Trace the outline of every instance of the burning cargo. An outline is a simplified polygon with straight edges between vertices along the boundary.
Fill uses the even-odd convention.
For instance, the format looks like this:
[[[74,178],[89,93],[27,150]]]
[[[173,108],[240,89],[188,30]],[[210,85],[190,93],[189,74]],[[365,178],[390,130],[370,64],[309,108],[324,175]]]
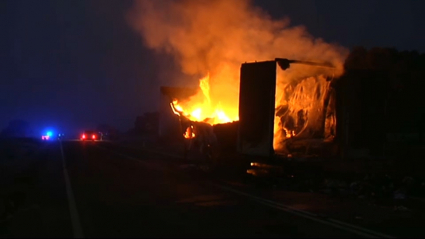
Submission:
[[[272,61],[249,63],[242,64],[240,79],[240,98],[239,107],[240,123],[238,151],[245,154],[269,157],[275,154],[287,156],[323,156],[322,149],[333,141],[336,132],[335,93],[331,86],[333,69],[329,64],[299,61],[278,58]],[[285,72],[291,64],[313,65],[318,68],[315,75],[311,76],[299,75],[299,77],[289,77]]]
[[[164,86],[160,88],[160,108],[159,113],[160,111],[159,124],[159,136],[164,139],[168,139],[172,141],[179,140],[181,137],[180,131],[181,132],[179,119],[170,109],[170,103],[176,99],[183,100],[187,99],[196,94],[197,89],[192,88],[170,87],[166,87]]]
[[[194,88],[183,97],[171,92],[165,93],[165,87],[160,91],[167,96],[163,105],[168,108],[167,114],[173,113],[178,116],[180,124],[174,121],[174,129],[180,128],[180,138],[196,141],[201,148],[205,145],[229,151],[237,151],[242,154],[269,157],[276,154],[283,155],[307,155],[322,156],[324,146],[332,143],[336,133],[335,94],[331,86],[332,80],[332,67],[328,64],[322,64],[289,60],[281,58],[271,61],[248,63],[242,64],[240,74],[239,105],[234,107],[223,107],[219,104],[213,105],[210,98],[209,85],[209,75],[200,80],[199,88],[195,94]],[[312,65],[323,69],[316,71],[317,75],[307,77],[301,73],[298,78],[289,78],[283,71],[289,69],[289,64]],[[191,148],[190,142],[186,150]]]
[[[163,143],[167,143],[183,147],[185,154],[191,151],[195,148],[205,153],[212,148],[217,152],[217,142],[220,142],[220,152],[231,151],[236,149],[237,130],[238,121],[234,121],[229,123],[227,117],[218,109],[214,112],[211,117],[201,118],[202,113],[205,112],[205,107],[196,107],[189,112],[183,110],[183,106],[187,107],[190,106],[190,102],[193,97],[199,97],[199,94],[207,94],[207,91],[203,92],[206,88],[200,88],[162,87],[160,88],[161,101],[159,134],[162,139]],[[219,122],[214,125],[213,122]],[[205,86],[204,82],[201,86]],[[198,154],[197,156],[203,156]]]

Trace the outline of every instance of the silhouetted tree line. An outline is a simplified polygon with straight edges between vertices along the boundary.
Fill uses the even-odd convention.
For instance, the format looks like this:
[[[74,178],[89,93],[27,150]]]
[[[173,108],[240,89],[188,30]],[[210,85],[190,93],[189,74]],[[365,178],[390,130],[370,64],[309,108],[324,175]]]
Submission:
[[[33,133],[30,125],[28,121],[16,119],[9,122],[8,126],[1,131],[0,133],[0,137],[30,137],[32,133]]]
[[[388,140],[388,134],[398,133],[415,134],[409,143],[419,143],[423,142],[422,134],[424,125],[425,101],[425,54],[421,54],[416,51],[399,51],[393,48],[373,48],[368,50],[362,47],[354,47],[345,61],[345,74],[334,84],[337,90],[338,120],[339,140],[353,147],[368,147],[374,155],[381,155]]]

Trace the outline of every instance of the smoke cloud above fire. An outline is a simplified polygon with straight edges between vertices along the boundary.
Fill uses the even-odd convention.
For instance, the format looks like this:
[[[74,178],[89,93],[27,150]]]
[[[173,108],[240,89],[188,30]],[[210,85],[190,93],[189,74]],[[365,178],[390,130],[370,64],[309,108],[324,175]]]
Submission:
[[[237,112],[239,96],[239,76],[241,63],[248,62],[272,60],[278,57],[291,59],[331,63],[337,68],[331,72],[337,76],[343,72],[343,63],[348,51],[340,46],[327,43],[320,39],[312,37],[303,26],[291,26],[289,19],[274,20],[263,10],[252,5],[251,1],[239,0],[184,0],[180,1],[166,0],[159,1],[141,0],[135,2],[133,7],[129,14],[129,20],[133,28],[140,33],[146,46],[158,52],[172,55],[184,74],[196,77],[209,75],[210,87],[209,91],[211,104],[218,104],[225,108],[232,107],[235,111],[227,114],[231,118],[237,117]],[[305,77],[323,70],[312,67],[300,66],[291,67],[285,77]],[[167,71],[167,66],[163,66],[163,71]]]

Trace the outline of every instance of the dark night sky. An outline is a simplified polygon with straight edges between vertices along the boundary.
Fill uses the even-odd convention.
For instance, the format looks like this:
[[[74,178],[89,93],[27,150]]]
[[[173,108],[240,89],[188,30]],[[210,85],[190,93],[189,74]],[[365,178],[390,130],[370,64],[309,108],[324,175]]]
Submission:
[[[156,111],[159,95],[159,87],[165,80],[158,66],[169,65],[173,68],[170,58],[153,55],[151,51],[144,49],[140,36],[133,32],[124,19],[125,14],[132,4],[131,0],[37,1],[13,0],[8,1],[2,0],[0,4],[0,103],[0,129],[6,126],[9,121],[16,118],[28,120],[37,131],[47,127],[62,128],[67,132],[95,126],[99,123],[111,124],[122,130],[127,130],[132,126],[136,116],[148,111]],[[372,1],[310,0],[284,1],[278,0],[257,0],[252,2],[267,11],[275,18],[289,16],[293,25],[305,25],[313,36],[322,38],[326,41],[338,43],[349,48],[358,45],[369,47],[379,46],[386,47],[395,47],[400,50],[417,50],[425,53],[425,29],[423,25],[425,21],[425,1],[389,0]]]

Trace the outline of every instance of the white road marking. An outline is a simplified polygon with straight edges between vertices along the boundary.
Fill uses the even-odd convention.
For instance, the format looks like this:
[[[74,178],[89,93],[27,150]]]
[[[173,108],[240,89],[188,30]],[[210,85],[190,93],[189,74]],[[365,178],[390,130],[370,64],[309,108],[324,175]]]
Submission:
[[[212,183],[208,183],[211,185],[222,189],[228,191],[250,198],[256,202],[273,208],[293,214],[302,217],[321,223],[327,225],[364,237],[369,238],[397,238],[395,237],[378,232],[374,231],[358,226],[340,221],[335,219],[329,218],[325,220],[320,218],[319,215],[302,210],[297,209],[271,200],[266,199],[247,193],[225,186],[218,184]],[[150,165],[143,161],[134,157],[130,156],[111,150],[99,146],[97,147],[101,148],[105,150],[111,151],[116,154],[133,161],[137,161],[150,167],[160,170],[160,168],[156,166]],[[171,171],[167,169],[161,169],[169,171]],[[162,152],[155,152],[158,153]]]
[[[62,143],[63,142],[59,141],[62,157],[63,172],[66,186],[66,189],[69,206],[71,220],[74,237],[75,238],[84,238],[82,227],[80,222],[79,215],[76,204],[74,195],[72,189],[71,184],[66,166],[65,157],[63,149]]]

